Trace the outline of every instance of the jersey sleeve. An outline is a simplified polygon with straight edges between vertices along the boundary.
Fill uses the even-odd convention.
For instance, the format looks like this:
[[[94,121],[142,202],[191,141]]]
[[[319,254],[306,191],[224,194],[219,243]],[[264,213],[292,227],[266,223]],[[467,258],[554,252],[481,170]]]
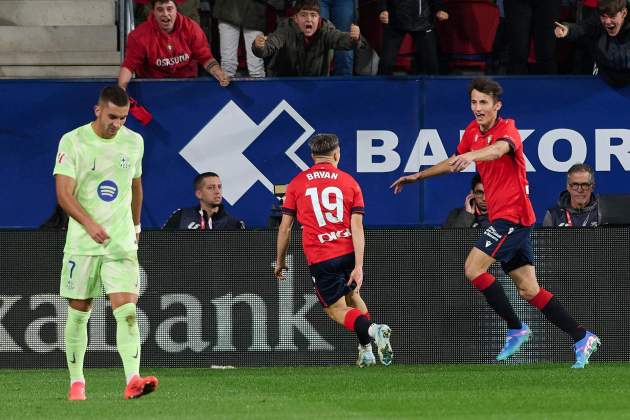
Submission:
[[[291,216],[295,217],[297,213],[297,209],[296,202],[297,201],[296,192],[295,181],[292,181],[287,187],[282,208],[282,213]]]
[[[209,47],[209,43],[205,34],[199,25],[193,21],[191,25],[191,50],[193,58],[199,63],[203,66],[210,60],[213,56]]]
[[[133,178],[136,179],[141,177],[142,173],[142,162],[144,151],[144,143],[143,139],[141,135],[138,135],[139,148],[139,152],[137,160],[135,165]]]
[[[136,73],[143,63],[146,57],[145,49],[140,40],[137,31],[133,31],[128,34],[126,49],[125,53],[125,57],[121,67],[125,67],[133,73]]]
[[[469,129],[471,128],[467,128],[464,133],[461,140],[456,149],[456,154],[459,155],[466,153],[471,150],[471,148],[473,137],[472,130]]]
[[[508,143],[513,151],[516,151],[522,148],[522,140],[513,120],[507,120],[505,128],[497,139],[497,141],[504,141]]]
[[[351,214],[356,213],[365,214],[365,209],[364,200],[363,196],[362,191],[358,183],[355,180],[353,183],[353,190],[354,194],[351,209]]]
[[[58,152],[56,156],[55,166],[53,172],[53,176],[58,174],[67,176],[76,179],[76,154],[71,140],[68,136],[63,136],[59,144]]]

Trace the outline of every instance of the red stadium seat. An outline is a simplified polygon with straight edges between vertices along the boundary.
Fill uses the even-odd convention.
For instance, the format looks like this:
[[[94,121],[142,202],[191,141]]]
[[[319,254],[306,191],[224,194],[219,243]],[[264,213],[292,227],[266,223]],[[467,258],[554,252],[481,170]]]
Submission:
[[[445,2],[449,16],[449,20],[436,24],[439,37],[439,43],[441,50],[448,58],[450,67],[475,67],[485,69],[487,59],[490,57],[496,32],[499,24],[499,11],[496,5],[490,1],[478,0],[449,0]]]

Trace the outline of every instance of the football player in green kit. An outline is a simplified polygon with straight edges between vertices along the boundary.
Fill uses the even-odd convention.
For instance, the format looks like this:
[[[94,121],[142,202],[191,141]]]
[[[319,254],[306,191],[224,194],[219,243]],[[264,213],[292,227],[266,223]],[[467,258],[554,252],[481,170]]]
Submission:
[[[83,374],[83,362],[88,342],[87,327],[93,298],[100,296],[103,288],[110,300],[117,327],[116,336],[117,348],[123,363],[127,383],[124,395],[126,399],[137,398],[156,389],[158,382],[155,377],[140,377],[140,336],[136,314],[139,272],[137,255],[142,197],[142,160],[144,148],[142,136],[124,127],[129,110],[129,99],[124,90],[116,86],[103,88],[94,110],[96,120],[67,133],[61,138],[54,168],[57,201],[70,217],[64,252],[59,295],[68,299],[69,305],[64,337],[70,378],[69,400],[86,400],[85,381]]]

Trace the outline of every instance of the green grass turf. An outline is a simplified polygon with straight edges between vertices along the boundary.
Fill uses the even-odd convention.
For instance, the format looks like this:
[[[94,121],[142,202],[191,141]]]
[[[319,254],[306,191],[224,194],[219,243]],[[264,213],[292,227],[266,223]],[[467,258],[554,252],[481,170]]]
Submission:
[[[29,419],[33,418],[54,419],[90,418],[95,420],[136,418],[165,419],[212,418],[299,419],[368,419],[399,418],[504,419],[571,419],[582,418],[605,419],[630,419],[630,364],[609,364],[593,363],[582,370],[570,370],[570,363],[557,364],[499,365],[427,365],[376,367],[361,369],[354,367],[302,367],[242,368],[230,370],[198,369],[143,369],[143,375],[155,374],[161,382],[157,391],[138,400],[123,401],[123,369],[86,369],[88,402],[69,402],[65,400],[68,384],[66,370],[0,370],[0,418]]]

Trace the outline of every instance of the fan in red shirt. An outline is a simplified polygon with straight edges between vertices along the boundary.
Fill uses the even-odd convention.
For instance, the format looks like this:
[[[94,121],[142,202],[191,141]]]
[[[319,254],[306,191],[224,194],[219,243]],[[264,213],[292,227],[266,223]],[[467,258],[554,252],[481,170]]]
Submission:
[[[501,96],[502,88],[497,82],[486,78],[476,78],[469,85],[470,104],[475,120],[468,125],[458,146],[456,155],[416,174],[401,177],[391,185],[397,195],[406,184],[439,175],[462,171],[475,161],[484,186],[491,226],[486,229],[470,252],[465,263],[465,275],[484,296],[494,311],[506,321],[508,328],[505,345],[496,358],[501,361],[515,354],[531,335],[529,327],[517,316],[502,287],[487,270],[496,261],[500,261],[503,270],[514,282],[521,296],[543,313],[548,320],[571,336],[575,342],[576,361],[572,368],[583,368],[601,343],[598,337],[577,323],[553,294],[539,286],[534,269],[531,236],[531,227],[535,222],[535,216],[528,195],[528,187],[522,141],[513,120],[500,118],[498,113],[502,106]]]
[[[151,0],[153,10],[147,21],[141,24],[128,35],[125,57],[118,76],[118,85],[125,90],[134,73],[139,78],[185,78],[198,77],[198,63],[223,86],[227,86],[230,82],[217,61],[213,57],[210,50],[208,41],[201,27],[193,20],[177,12],[176,3],[172,0]]]
[[[326,313],[329,317],[349,330],[356,332],[359,342],[359,355],[356,363],[361,368],[376,364],[371,344],[371,338],[375,341],[381,363],[387,366],[391,364],[393,356],[389,338],[392,330],[386,325],[371,323],[367,306],[359,294],[363,279],[364,233],[363,228],[364,203],[361,190],[357,182],[348,174],[337,168],[340,157],[339,138],[333,134],[317,134],[309,140],[314,165],[296,176],[288,185],[282,210],[283,214],[278,233],[277,246],[277,256],[274,274],[280,280],[284,279],[284,271],[287,267],[286,258],[292,227],[296,216],[302,227],[302,243],[312,277],[316,294]]]

